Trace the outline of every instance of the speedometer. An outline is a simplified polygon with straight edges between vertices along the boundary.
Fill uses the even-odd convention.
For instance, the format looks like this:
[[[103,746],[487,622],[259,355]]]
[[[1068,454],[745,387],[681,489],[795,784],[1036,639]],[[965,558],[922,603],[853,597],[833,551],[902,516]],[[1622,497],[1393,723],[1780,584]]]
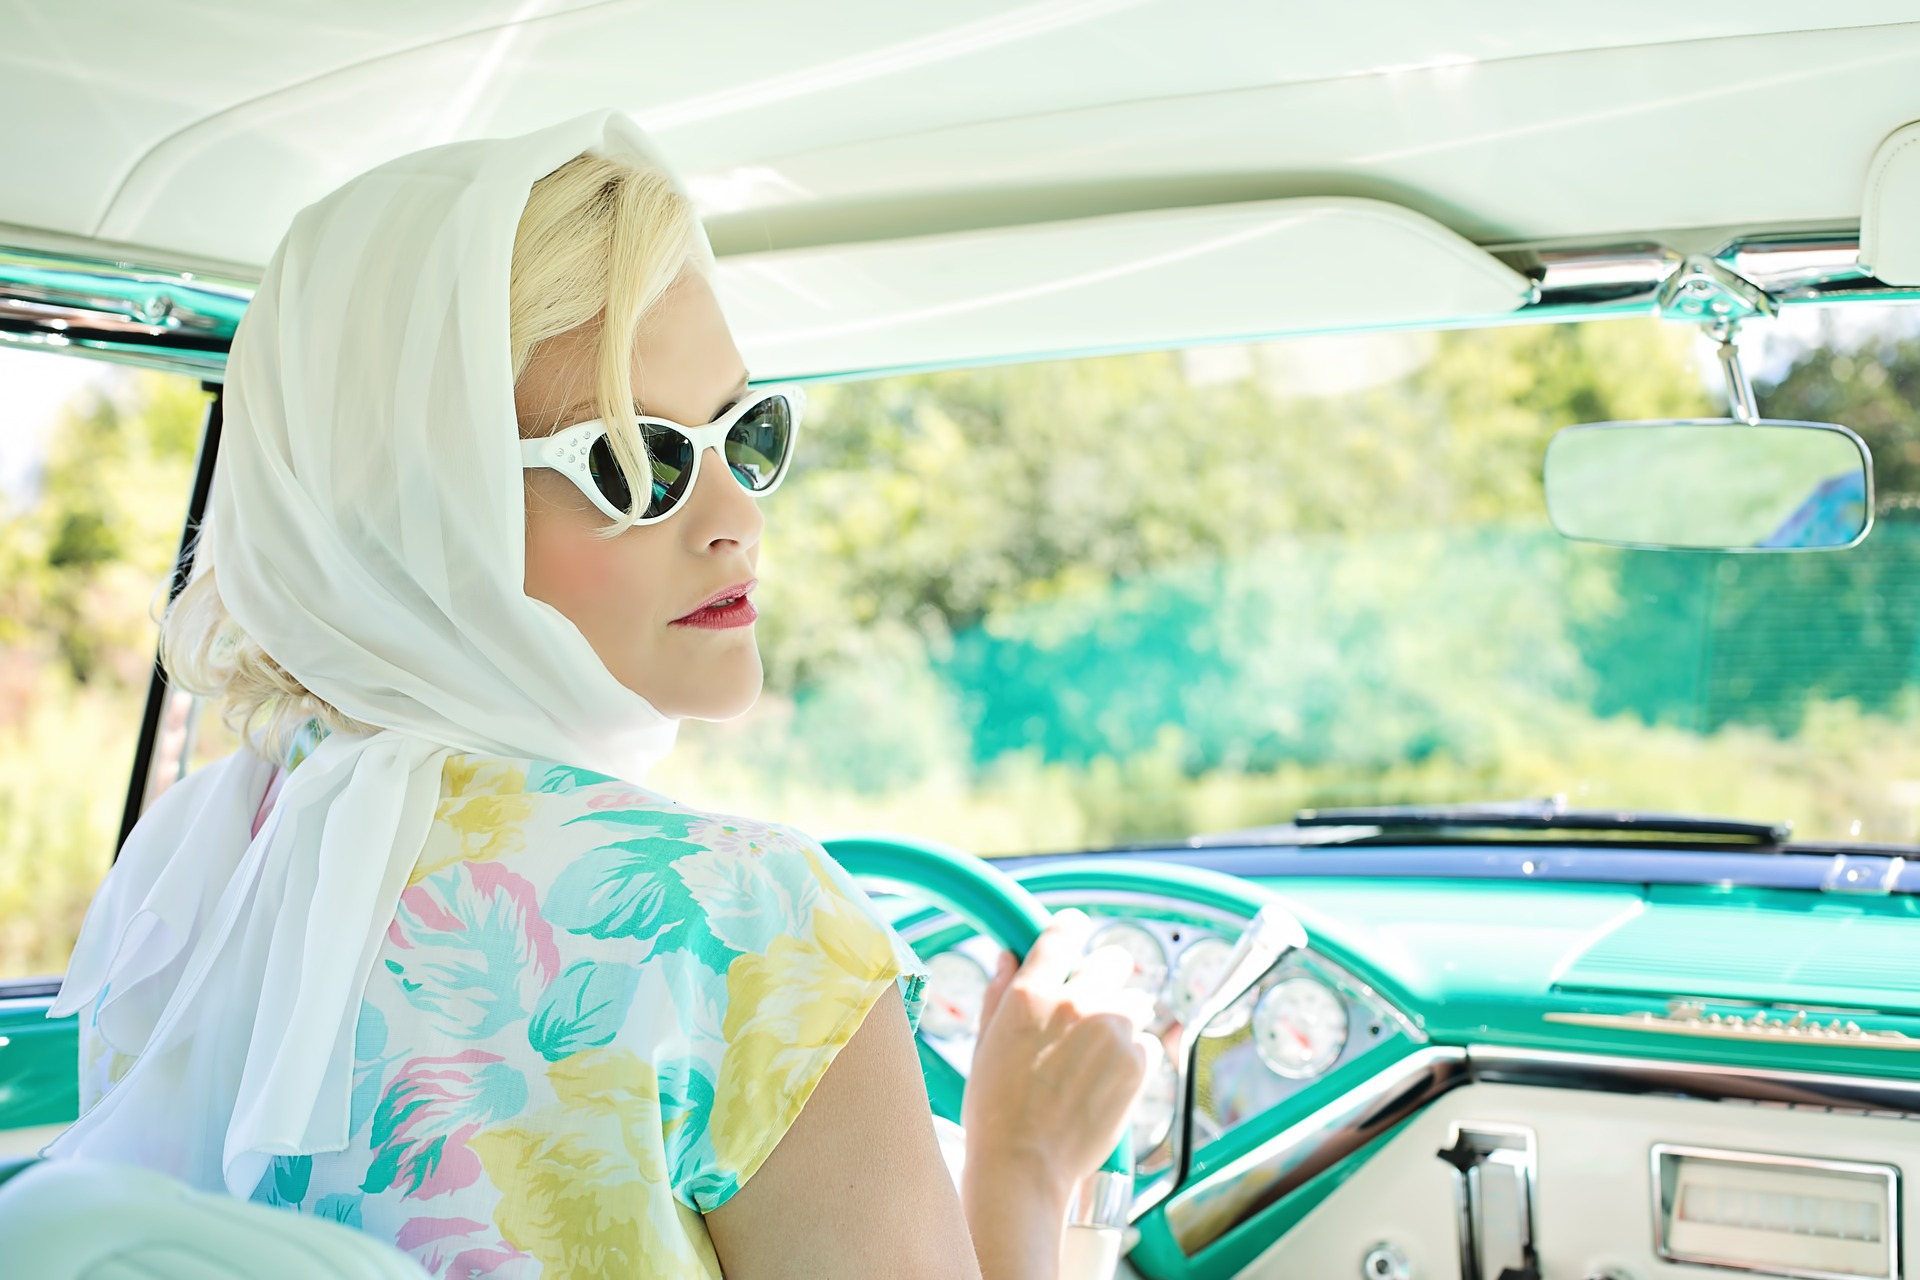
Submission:
[[[1311,977],[1296,976],[1277,983],[1261,996],[1253,1012],[1253,1040],[1261,1060],[1276,1074],[1298,1080],[1316,1075],[1335,1063],[1348,1040],[1349,1022],[1345,1004],[1333,990]]]
[[[1232,945],[1219,937],[1203,937],[1188,945],[1175,964],[1170,1002],[1174,1017],[1184,1024],[1191,1018],[1201,1001],[1214,990],[1233,951]],[[1248,1023],[1253,1001],[1250,993],[1215,1017],[1202,1032],[1208,1039],[1233,1035]]]
[[[1149,1051],[1150,1061],[1142,1091],[1131,1115],[1133,1147],[1136,1157],[1144,1156],[1160,1146],[1167,1138],[1176,1109],[1178,1079],[1164,1046],[1158,1037],[1149,1037],[1154,1049]]]
[[[1165,950],[1158,938],[1143,926],[1125,921],[1115,921],[1102,926],[1087,941],[1088,954],[1103,947],[1114,946],[1125,952],[1133,962],[1133,972],[1124,986],[1159,997],[1166,982],[1168,969]]]
[[[928,1035],[938,1039],[951,1040],[977,1035],[985,995],[990,979],[984,966],[958,950],[937,953],[927,962],[928,980],[920,1027]]]

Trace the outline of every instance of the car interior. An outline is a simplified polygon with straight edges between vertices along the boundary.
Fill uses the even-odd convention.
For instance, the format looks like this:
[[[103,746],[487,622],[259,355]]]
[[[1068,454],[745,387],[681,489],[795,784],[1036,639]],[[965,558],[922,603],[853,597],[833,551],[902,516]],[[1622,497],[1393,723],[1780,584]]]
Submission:
[[[440,142],[526,131],[606,105],[630,114],[689,184],[714,248],[716,286],[755,379],[819,386],[824,416],[869,414],[847,474],[896,468],[940,503],[1024,504],[1066,523],[1081,501],[988,475],[968,497],[956,463],[900,461],[935,396],[966,434],[969,386],[1052,387],[1050,369],[1173,369],[1204,398],[1268,377],[1336,379],[1349,350],[1410,359],[1261,457],[1248,508],[1332,511],[1289,549],[1120,570],[1097,605],[1068,588],[1100,552],[1062,536],[1044,601],[952,607],[971,622],[927,650],[955,700],[835,703],[802,673],[780,715],[899,721],[862,747],[862,809],[819,807],[826,848],[870,890],[931,975],[917,1044],[934,1114],[956,1123],[996,952],[1030,945],[1051,910],[1083,908],[1154,1001],[1157,1056],[1123,1148],[1077,1206],[1068,1275],[1176,1280],[1648,1280],[1722,1275],[1904,1278],[1920,1208],[1920,784],[1905,780],[1920,674],[1918,435],[1902,434],[1920,390],[1893,360],[1920,296],[1920,33],[1912,5],[1416,3],[1388,0],[1318,10],[1224,0],[970,0],[942,6],[591,1],[141,5],[0,10],[0,64],[13,106],[0,142],[0,357],[91,362],[188,378],[197,419],[175,528],[152,541],[160,594],[185,582],[219,447],[225,357],[254,285],[294,212],[373,164]],[[75,1022],[47,1017],[59,972],[0,974],[0,1273],[28,1275],[418,1275],[418,1263],[335,1224],[191,1192],[140,1170],[69,1171],[36,1155],[77,1113]],[[1354,490],[1299,494],[1359,417],[1437,385],[1470,407],[1498,381],[1474,352],[1570,350],[1574,334],[1699,357],[1669,402],[1633,392],[1657,362],[1619,346],[1597,393],[1535,436],[1472,434],[1453,407],[1406,429],[1409,462],[1342,454]],[[970,749],[1037,794],[1072,763],[1085,821],[1002,838],[928,809],[917,736],[980,707]],[[127,775],[112,782],[117,834],[218,740],[213,716],[141,664]],[[1387,735],[1366,789],[1312,785],[1216,821],[1151,807],[1149,757],[1181,777],[1315,778]],[[1525,538],[1494,519],[1440,539],[1420,504],[1465,465],[1526,491]],[[1174,499],[1115,518],[1116,539],[1242,501],[1232,460],[1198,452]],[[1565,763],[1438,777],[1457,740]],[[1788,400],[1814,349],[1834,388]],[[1650,782],[1581,791],[1630,757]],[[1539,619],[1563,597],[1592,607],[1550,635]],[[1363,566],[1336,538],[1380,527]],[[1573,697],[1601,710],[1577,725],[1553,708]],[[1491,704],[1539,709],[1501,729]],[[1894,337],[1844,347],[1849,324]],[[1769,334],[1815,334],[1783,357]]]

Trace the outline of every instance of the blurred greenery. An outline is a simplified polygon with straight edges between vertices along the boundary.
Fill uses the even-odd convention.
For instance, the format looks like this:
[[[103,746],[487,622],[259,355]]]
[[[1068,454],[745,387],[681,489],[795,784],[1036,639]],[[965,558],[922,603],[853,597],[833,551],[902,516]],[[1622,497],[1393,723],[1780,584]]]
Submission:
[[[1695,365],[1692,334],[1651,320],[1284,343],[1256,352],[1245,376],[1203,384],[1174,353],[947,374],[823,389],[798,468],[771,508],[764,593],[770,693],[743,722],[690,726],[661,780],[693,801],[782,815],[820,830],[891,826],[995,852],[1145,840],[1287,820],[1299,806],[1567,794],[1577,802],[1791,819],[1804,837],[1911,840],[1920,835],[1920,784],[1909,742],[1920,623],[1915,527],[1888,513],[1867,545],[1847,553],[1769,557],[1630,552],[1563,542],[1545,525],[1538,464],[1553,431],[1572,422],[1716,414],[1721,394]],[[1763,391],[1778,416],[1821,417],[1800,404],[1839,356],[1815,346]],[[1835,406],[1879,451],[1894,449],[1913,411],[1897,396],[1878,396],[1876,414]],[[1412,372],[1344,392],[1320,394],[1316,361],[1347,362],[1372,348],[1375,365]],[[1898,367],[1865,388],[1904,385],[1920,347],[1865,351]]]
[[[195,381],[143,373],[120,381],[109,394],[86,393],[62,413],[28,502],[0,497],[0,976],[62,970],[90,896],[111,858],[157,637],[157,600],[176,553],[206,402]]]
[[[1920,839],[1920,531],[1903,500],[1920,479],[1920,343],[1808,349],[1761,394],[1770,414],[1849,421],[1880,460],[1881,523],[1864,546],[1846,553],[1767,556],[1626,552],[1563,542],[1546,525],[1538,469],[1551,433],[1573,421],[1715,414],[1686,330],[1637,320],[1425,334],[1388,334],[945,373],[818,388],[795,471],[769,505],[760,632],[769,688],[755,711],[730,725],[692,724],[654,782],[688,801],[788,820],[823,833],[856,828],[917,832],[991,853],[1093,846],[1285,821],[1299,806],[1565,794],[1575,802],[1791,819],[1805,838]],[[0,975],[58,969],[108,855],[155,634],[150,612],[175,546],[203,404],[193,385],[149,376],[69,410],[31,504],[0,517]]]

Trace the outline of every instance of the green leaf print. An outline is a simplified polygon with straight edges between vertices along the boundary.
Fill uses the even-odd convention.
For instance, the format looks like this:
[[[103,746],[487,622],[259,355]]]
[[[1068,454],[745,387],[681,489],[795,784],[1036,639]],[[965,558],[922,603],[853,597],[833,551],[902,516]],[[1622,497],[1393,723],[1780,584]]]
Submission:
[[[533,761],[528,764],[526,790],[532,792],[555,794],[570,792],[580,788],[615,781],[611,777],[590,770],[548,762]]]
[[[529,1024],[529,1044],[549,1061],[558,1061],[584,1049],[610,1044],[625,1021],[640,976],[638,967],[582,960],[567,968],[549,988]]]
[[[311,1179],[313,1161],[310,1155],[288,1157],[284,1156],[274,1157],[266,1174],[256,1188],[251,1198],[255,1202],[277,1207],[297,1208],[307,1195]]]
[[[672,933],[700,916],[700,909],[669,863],[691,850],[684,842],[654,838],[618,842],[581,854],[556,878],[543,907],[546,920],[556,927],[601,938],[629,936],[655,939],[655,950],[666,943]]]
[[[591,823],[629,829],[636,835],[656,836],[676,840],[686,839],[694,825],[710,824],[713,820],[704,814],[666,809],[643,808],[639,809],[612,809],[591,811],[569,820],[563,825],[570,826],[582,823]]]

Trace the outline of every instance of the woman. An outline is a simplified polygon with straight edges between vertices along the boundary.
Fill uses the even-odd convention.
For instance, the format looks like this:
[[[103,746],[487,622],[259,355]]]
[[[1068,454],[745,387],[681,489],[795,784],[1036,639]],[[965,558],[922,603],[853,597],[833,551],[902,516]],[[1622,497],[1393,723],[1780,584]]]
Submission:
[[[1146,1061],[1106,957],[1069,979],[1084,921],[1055,924],[1017,974],[1008,957],[993,987],[967,1099],[967,1170],[958,1196],[935,1145],[910,1035],[922,979],[909,952],[816,844],[789,830],[690,810],[634,784],[670,745],[678,718],[738,715],[761,686],[751,595],[763,519],[756,500],[784,472],[798,396],[753,392],[706,277],[711,259],[691,206],[622,118],[602,114],[518,139],[442,146],[375,169],[299,215],[236,336],[210,526],[213,556],[167,617],[164,650],[179,682],[218,697],[254,745],[176,785],[138,826],[90,914],[57,1012],[82,1011],[86,1113],[49,1153],[117,1158],[361,1227],[447,1277],[1048,1275],[1056,1268],[1067,1195],[1117,1138]]]

